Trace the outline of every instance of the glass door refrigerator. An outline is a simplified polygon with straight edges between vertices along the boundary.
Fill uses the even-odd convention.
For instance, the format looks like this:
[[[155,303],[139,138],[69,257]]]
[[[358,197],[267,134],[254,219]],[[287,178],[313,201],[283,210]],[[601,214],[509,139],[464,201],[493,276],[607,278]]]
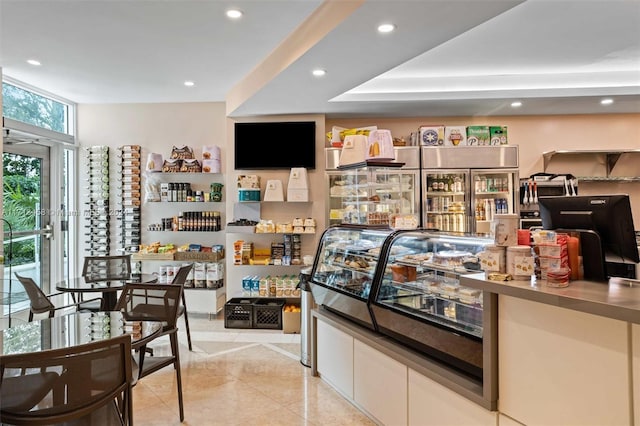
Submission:
[[[519,187],[518,154],[518,146],[503,145],[505,146],[471,146],[439,147],[425,146],[421,147],[422,219],[422,227],[454,232],[464,232],[486,234],[490,232],[490,224],[494,214],[518,214]]]
[[[354,182],[355,177],[353,171],[338,170],[341,148],[325,148],[325,165],[328,193],[327,213],[328,225],[333,225],[354,222],[348,220],[346,208],[350,205],[372,203],[393,203],[398,206],[398,213],[410,215],[414,213],[417,219],[421,224],[420,193],[420,146],[406,146],[404,147],[394,147],[396,158],[392,163],[404,163],[404,165],[391,173],[387,173],[381,168],[369,182],[370,186],[380,186],[372,192],[354,188],[363,182]]]

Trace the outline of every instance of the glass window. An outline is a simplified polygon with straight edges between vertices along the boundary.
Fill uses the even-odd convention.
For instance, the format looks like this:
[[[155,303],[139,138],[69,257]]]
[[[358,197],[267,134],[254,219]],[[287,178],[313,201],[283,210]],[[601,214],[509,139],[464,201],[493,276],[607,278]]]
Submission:
[[[70,117],[70,106],[64,103],[6,82],[3,82],[2,88],[3,106],[3,117],[9,118],[46,129],[66,134],[72,134],[69,117]]]

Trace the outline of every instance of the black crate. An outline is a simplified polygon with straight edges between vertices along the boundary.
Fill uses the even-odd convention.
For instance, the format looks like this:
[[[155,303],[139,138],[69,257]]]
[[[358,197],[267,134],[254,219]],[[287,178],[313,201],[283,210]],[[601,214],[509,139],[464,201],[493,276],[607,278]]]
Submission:
[[[225,328],[252,328],[253,320],[253,304],[255,299],[251,298],[233,298],[226,302],[224,308],[225,318],[224,320]]]
[[[282,329],[282,313],[285,302],[285,299],[255,299],[253,306],[253,328],[268,329]]]

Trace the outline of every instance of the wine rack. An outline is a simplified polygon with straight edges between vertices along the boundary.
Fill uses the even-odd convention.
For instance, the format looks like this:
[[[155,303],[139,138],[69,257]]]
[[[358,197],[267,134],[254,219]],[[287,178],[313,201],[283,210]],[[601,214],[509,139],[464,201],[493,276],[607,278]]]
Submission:
[[[119,148],[119,154],[121,174],[121,191],[120,195],[122,208],[120,226],[120,244],[123,251],[128,254],[138,252],[140,243],[141,233],[141,214],[140,210],[141,202],[141,147],[138,145],[126,145]],[[132,265],[135,274],[138,265]]]
[[[88,175],[87,179],[88,183],[88,201],[85,202],[88,208],[86,212],[85,233],[88,251],[91,256],[95,256],[108,255],[110,251],[110,233],[109,176],[109,146],[92,146],[86,148]]]

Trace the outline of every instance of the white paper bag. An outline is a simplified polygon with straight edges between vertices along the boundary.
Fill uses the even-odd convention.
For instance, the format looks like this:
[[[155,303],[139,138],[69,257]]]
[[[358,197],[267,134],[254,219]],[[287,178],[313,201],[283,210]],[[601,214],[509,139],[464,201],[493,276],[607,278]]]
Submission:
[[[385,129],[379,129],[370,132],[367,143],[367,151],[366,160],[375,160],[388,161],[395,160],[395,151],[393,145],[393,139],[390,131]]]

